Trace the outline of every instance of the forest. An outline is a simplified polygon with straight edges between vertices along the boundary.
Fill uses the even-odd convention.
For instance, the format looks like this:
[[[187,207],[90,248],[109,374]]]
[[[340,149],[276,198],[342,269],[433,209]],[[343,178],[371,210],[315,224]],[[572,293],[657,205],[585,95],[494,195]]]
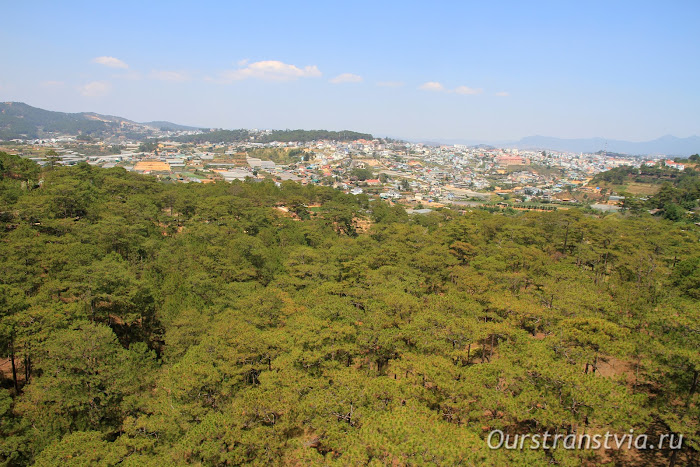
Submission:
[[[119,168],[103,169],[84,164],[44,169],[25,159],[0,152],[0,465],[101,465],[140,466],[191,465],[562,465],[692,465],[699,462],[700,436],[700,234],[696,225],[651,216],[644,211],[597,215],[577,210],[502,213],[444,208],[426,215],[409,215],[400,207],[320,186],[271,181],[172,185]],[[681,450],[490,449],[485,439],[496,428],[505,433],[675,433],[684,436]]]

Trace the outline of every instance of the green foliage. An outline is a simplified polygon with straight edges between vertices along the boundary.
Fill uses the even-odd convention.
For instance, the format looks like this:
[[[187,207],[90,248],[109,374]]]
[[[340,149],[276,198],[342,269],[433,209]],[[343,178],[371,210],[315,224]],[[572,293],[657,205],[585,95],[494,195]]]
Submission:
[[[351,177],[354,177],[361,181],[363,181],[374,178],[374,175],[371,169],[367,169],[355,168],[350,173]]]
[[[632,212],[600,218],[576,210],[501,214],[477,210],[460,215],[449,209],[410,218],[402,208],[320,186],[268,181],[195,185],[165,184],[118,169],[103,170],[86,165],[41,170],[16,157],[0,154],[4,207],[0,225],[0,358],[15,365],[0,378],[0,465],[74,465],[378,464],[577,465],[604,461],[600,452],[488,450],[485,439],[493,428],[510,434],[664,430],[684,433],[684,460],[695,462],[700,441],[698,381],[700,365],[697,335],[700,257],[698,233],[686,225]],[[675,202],[677,193],[663,189],[662,201]]]
[[[152,140],[146,141],[140,144],[138,148],[139,152],[152,152],[158,149],[158,140],[156,139]]]
[[[36,460],[35,465],[48,467],[53,466],[58,467],[67,465],[74,466],[93,466],[116,465],[120,464],[127,451],[125,447],[104,441],[102,433],[91,431],[85,432],[79,431],[68,435],[43,450]]]
[[[33,162],[27,159],[18,156],[0,152],[0,180],[4,181],[9,179],[14,180],[18,180],[26,182],[32,181],[36,181],[39,173],[39,167]]]
[[[680,293],[694,299],[700,300],[700,257],[693,257],[680,262],[674,269],[671,278],[673,285],[677,287]]]
[[[624,183],[630,175],[638,174],[640,169],[628,166],[620,166],[595,175],[590,183],[594,184],[602,182],[608,182],[613,184],[620,185]]]
[[[636,199],[628,193],[621,192],[625,197],[623,209],[638,213],[645,209],[659,209],[663,218],[676,222],[681,221],[698,222],[700,216],[697,211],[700,207],[700,170],[696,167],[687,167],[681,172],[673,168],[662,166],[649,167],[645,166],[638,168],[622,166],[596,175],[590,184],[605,182],[623,186],[633,182],[660,185],[658,192],[644,200]]]

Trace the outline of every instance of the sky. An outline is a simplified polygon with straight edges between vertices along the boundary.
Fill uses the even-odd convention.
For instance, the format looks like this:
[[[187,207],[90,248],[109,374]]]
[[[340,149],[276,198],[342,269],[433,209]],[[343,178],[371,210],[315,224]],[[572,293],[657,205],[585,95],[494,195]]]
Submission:
[[[163,120],[200,127],[352,130],[413,140],[488,142],[513,141],[525,136],[542,135],[566,138],[600,137],[644,142],[668,134],[683,137],[700,134],[700,3],[696,1],[481,1],[231,1],[19,1],[0,0],[3,23],[0,33],[0,101],[18,101],[49,110],[69,112],[91,111],[141,121]]]

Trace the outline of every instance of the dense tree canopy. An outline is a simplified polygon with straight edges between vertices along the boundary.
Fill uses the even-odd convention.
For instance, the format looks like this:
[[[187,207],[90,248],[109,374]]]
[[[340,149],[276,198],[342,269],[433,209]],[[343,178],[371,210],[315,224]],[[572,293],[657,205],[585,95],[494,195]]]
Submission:
[[[598,218],[575,210],[505,214],[445,210],[409,217],[403,209],[319,186],[266,181],[184,185],[163,183],[119,169],[101,169],[83,165],[42,171],[18,157],[0,154],[0,357],[4,363],[0,391],[0,465],[175,465],[292,464],[571,465],[612,460],[629,465],[697,462],[700,445],[699,401],[700,243],[695,226],[629,213]],[[510,434],[616,432],[683,433],[683,451],[639,454],[562,450],[489,450],[485,439],[494,428]]]

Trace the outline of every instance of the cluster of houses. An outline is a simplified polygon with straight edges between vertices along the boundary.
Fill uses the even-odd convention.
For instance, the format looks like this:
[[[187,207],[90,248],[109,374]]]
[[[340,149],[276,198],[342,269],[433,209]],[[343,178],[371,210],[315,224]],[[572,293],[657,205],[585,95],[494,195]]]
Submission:
[[[74,149],[64,149],[59,141],[51,141],[47,146],[59,153],[56,162],[65,166],[82,162],[107,168],[118,167],[183,183],[205,183],[220,180],[228,181],[272,178],[279,182],[290,180],[304,184],[319,183],[332,186],[354,195],[365,194],[387,200],[411,203],[439,203],[485,199],[495,195],[516,197],[523,201],[566,201],[573,189],[597,194],[596,189],[585,185],[596,173],[623,165],[640,166],[640,159],[602,154],[576,154],[552,151],[527,151],[515,149],[472,147],[453,145],[436,146],[424,144],[362,139],[350,142],[336,141],[286,142],[259,143],[248,141],[229,143],[184,144],[174,141],[163,141],[151,152],[142,152],[138,142],[125,143],[116,154],[92,156],[82,155]],[[266,148],[284,151],[293,151],[304,156],[284,165],[255,156],[268,153]],[[683,171],[683,164],[663,159],[663,165]],[[34,157],[38,163],[48,163],[46,157]],[[372,176],[357,177],[358,169]],[[658,163],[652,159],[644,164]]]

